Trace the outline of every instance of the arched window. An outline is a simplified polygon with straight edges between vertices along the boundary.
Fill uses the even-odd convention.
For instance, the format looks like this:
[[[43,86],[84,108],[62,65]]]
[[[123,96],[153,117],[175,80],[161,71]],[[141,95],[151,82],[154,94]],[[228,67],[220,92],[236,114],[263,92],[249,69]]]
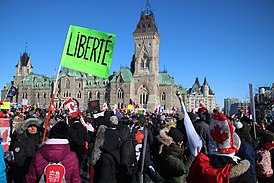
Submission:
[[[149,68],[149,61],[147,59],[146,64],[146,68]]]
[[[123,99],[124,97],[124,93],[122,89],[120,87],[117,92],[117,98],[119,99]]]
[[[88,92],[88,99],[90,99],[91,101],[92,97],[92,92]]]
[[[65,88],[69,89],[70,87],[70,83],[69,79],[66,79],[65,82]]]
[[[46,93],[43,93],[43,98],[46,98]]]
[[[36,98],[40,99],[39,98],[39,93],[36,93]]]
[[[164,91],[161,96],[161,100],[164,101],[166,100],[166,95]]]
[[[142,59],[140,66],[142,68],[144,68],[144,61]]]
[[[140,106],[143,107],[145,106],[143,105],[146,105],[148,101],[148,96],[149,96],[147,88],[143,85],[141,85],[138,91],[139,101]]]
[[[81,88],[81,83],[79,83],[78,86],[78,88]]]
[[[107,90],[104,94],[105,101],[109,101],[109,96]]]
[[[27,99],[27,93],[25,93],[25,99]]]
[[[100,92],[98,90],[95,95],[96,95],[96,99],[99,100],[100,98]]]
[[[80,90],[77,94],[77,98],[81,98],[81,93]]]

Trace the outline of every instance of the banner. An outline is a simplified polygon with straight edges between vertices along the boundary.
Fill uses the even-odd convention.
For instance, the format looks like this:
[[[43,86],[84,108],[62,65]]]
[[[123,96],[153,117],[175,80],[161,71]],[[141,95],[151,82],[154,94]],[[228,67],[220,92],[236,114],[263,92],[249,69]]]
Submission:
[[[129,110],[133,110],[134,108],[134,106],[130,104],[127,106],[128,111]]]
[[[10,102],[3,102],[3,105],[0,105],[0,109],[10,109]]]
[[[89,29],[72,25],[71,25],[68,32],[63,52],[60,64],[62,66],[83,72],[95,75],[104,78],[108,78],[114,49],[114,44],[116,35]]]
[[[8,149],[10,144],[10,127],[9,118],[0,118],[0,135],[3,139],[3,142],[1,142],[2,147],[3,147],[5,153]]]
[[[26,99],[22,99],[22,105],[28,105],[28,100]]]
[[[18,94],[18,89],[12,85],[8,91],[7,96],[8,97],[12,97]]]
[[[92,100],[94,101],[90,101],[88,104],[88,111],[91,113],[100,111],[99,100]]]

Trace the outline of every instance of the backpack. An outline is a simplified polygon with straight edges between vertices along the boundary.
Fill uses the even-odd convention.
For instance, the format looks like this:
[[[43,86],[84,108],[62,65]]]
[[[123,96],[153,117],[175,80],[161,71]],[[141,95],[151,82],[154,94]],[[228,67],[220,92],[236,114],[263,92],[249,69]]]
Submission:
[[[264,177],[262,178],[271,177],[273,175],[273,171],[271,163],[271,154],[269,150],[261,149],[263,150],[257,150],[256,153],[256,175],[259,177]]]
[[[65,183],[65,168],[62,164],[61,162],[49,162],[47,166],[45,167],[42,175],[39,181],[39,183]]]

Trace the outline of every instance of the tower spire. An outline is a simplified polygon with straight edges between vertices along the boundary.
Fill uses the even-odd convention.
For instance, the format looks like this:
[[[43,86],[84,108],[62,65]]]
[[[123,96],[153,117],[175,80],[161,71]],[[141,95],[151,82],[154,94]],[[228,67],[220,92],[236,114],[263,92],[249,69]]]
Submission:
[[[142,14],[147,15],[153,15],[151,8],[151,6],[149,0],[146,0],[146,4],[144,9],[142,13]]]
[[[27,53],[27,41],[26,39],[25,46],[25,51],[23,52]]]

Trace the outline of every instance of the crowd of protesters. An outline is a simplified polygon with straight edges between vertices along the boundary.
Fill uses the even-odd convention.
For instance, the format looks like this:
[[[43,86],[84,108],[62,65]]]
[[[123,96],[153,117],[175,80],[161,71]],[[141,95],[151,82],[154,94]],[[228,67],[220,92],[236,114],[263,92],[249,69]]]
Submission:
[[[170,183],[223,182],[238,182],[261,183],[274,182],[273,172],[268,177],[258,176],[256,151],[262,149],[270,150],[271,157],[271,166],[274,171],[274,123],[270,122],[263,125],[255,123],[245,115],[239,116],[226,116],[217,110],[210,112],[204,107],[185,113],[178,111],[171,113],[136,113],[126,110],[84,111],[79,111],[79,115],[72,117],[67,109],[59,109],[49,112],[45,109],[31,107],[27,109],[15,109],[1,111],[0,117],[10,118],[10,141],[9,150],[3,154],[0,148],[0,176],[0,182],[16,183],[23,182],[35,183],[40,181],[44,169],[49,161],[61,161],[66,170],[65,178],[66,182],[123,183],[164,182]],[[183,121],[188,114],[196,132],[202,140],[202,147],[197,156],[191,153],[187,131]]]

